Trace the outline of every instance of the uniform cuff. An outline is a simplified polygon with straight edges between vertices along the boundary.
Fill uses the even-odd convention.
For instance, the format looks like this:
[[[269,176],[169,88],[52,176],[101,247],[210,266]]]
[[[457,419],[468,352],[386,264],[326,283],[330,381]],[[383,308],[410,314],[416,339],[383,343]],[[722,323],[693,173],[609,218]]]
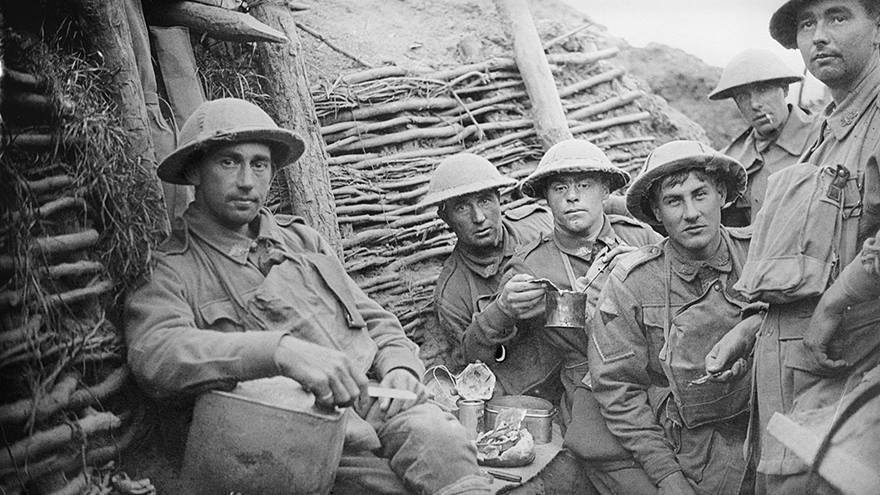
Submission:
[[[280,331],[262,331],[258,332],[246,332],[241,334],[240,358],[239,360],[240,372],[239,380],[244,381],[279,375],[278,367],[275,361],[275,354],[280,344],[280,340],[287,334]]]
[[[880,278],[865,270],[859,258],[845,267],[838,279],[840,281],[841,287],[848,301],[853,304],[867,301],[880,296]]]
[[[769,307],[769,304],[762,302],[752,302],[742,308],[741,313],[741,319],[745,319],[751,316],[762,312],[766,312]]]
[[[485,310],[475,315],[475,319],[478,325],[481,335],[479,340],[484,341],[485,344],[499,344],[507,342],[516,335],[516,330],[515,326],[516,320],[504,313],[498,305],[497,301],[493,301],[487,306]]]
[[[642,464],[647,474],[655,484],[659,485],[660,481],[677,472],[681,472],[682,468],[675,459],[673,455],[667,456],[656,456],[660,458],[655,460],[653,459]]]
[[[390,370],[401,368],[411,372],[417,379],[421,380],[424,374],[425,370],[424,366],[420,359],[413,353],[404,349],[383,349],[381,355],[375,365],[375,371],[379,377],[384,377]]]

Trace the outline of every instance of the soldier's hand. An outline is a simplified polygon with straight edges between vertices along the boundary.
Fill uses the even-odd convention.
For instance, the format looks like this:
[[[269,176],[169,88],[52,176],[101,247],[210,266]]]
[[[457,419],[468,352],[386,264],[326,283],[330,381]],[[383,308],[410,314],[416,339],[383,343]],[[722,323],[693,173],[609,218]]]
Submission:
[[[400,412],[404,411],[416,405],[426,402],[427,398],[427,390],[423,384],[410,372],[405,369],[400,368],[389,371],[383,378],[379,386],[390,388],[404,390],[412,392],[417,396],[417,400],[410,400],[383,398],[379,399],[379,407],[384,413],[385,419],[391,418]]]
[[[544,313],[545,307],[544,299],[545,291],[543,284],[533,282],[534,277],[526,274],[517,274],[512,277],[503,287],[497,299],[497,303],[502,312],[513,318],[520,320],[534,317]]]
[[[337,350],[312,343],[286,334],[281,340],[274,356],[274,360],[280,373],[297,381],[307,390],[315,395],[317,404],[324,407],[343,406],[350,406],[362,393],[366,394],[367,380],[365,373],[358,370],[350,359],[343,353]]]
[[[763,314],[755,314],[741,321],[723,336],[713,347],[704,359],[706,372],[712,375],[711,381],[729,382],[738,378],[748,370],[745,359],[750,352],[754,344],[757,332],[760,328],[763,318]]]
[[[830,372],[836,371],[847,366],[847,361],[840,359],[831,358],[830,344],[842,320],[846,304],[836,300],[837,291],[833,285],[822,297],[816,307],[809,323],[808,329],[805,333],[803,343],[819,366]]]
[[[661,480],[658,486],[659,490],[659,495],[696,495],[696,493],[685,476],[681,471],[677,471]]]

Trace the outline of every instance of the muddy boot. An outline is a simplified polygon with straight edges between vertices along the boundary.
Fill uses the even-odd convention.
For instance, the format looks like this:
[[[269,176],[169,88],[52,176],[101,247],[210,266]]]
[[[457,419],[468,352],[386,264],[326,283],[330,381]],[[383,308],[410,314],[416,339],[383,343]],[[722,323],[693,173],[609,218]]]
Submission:
[[[519,486],[501,490],[498,494],[525,495],[600,495],[590,482],[581,461],[574,455],[567,450],[562,450],[533,478]]]

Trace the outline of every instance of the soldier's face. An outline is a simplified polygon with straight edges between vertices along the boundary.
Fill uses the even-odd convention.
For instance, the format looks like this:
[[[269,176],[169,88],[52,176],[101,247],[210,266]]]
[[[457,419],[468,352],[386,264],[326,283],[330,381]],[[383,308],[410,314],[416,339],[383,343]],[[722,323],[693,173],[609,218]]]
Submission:
[[[766,137],[775,136],[782,128],[788,116],[789,111],[785,100],[786,92],[779,84],[761,82],[736,88],[733,93],[733,98],[744,120],[760,135]]]
[[[456,235],[459,243],[471,250],[489,249],[498,246],[502,237],[501,211],[499,194],[494,190],[486,190],[451,199],[446,201],[443,210],[442,217]]]
[[[818,0],[801,7],[797,17],[797,44],[805,64],[813,75],[833,90],[851,90],[858,82],[872,58],[877,56],[875,45],[880,39],[880,31],[877,18],[872,18],[858,0]]]
[[[670,240],[687,253],[693,259],[707,259],[715,252],[720,234],[721,209],[725,201],[725,192],[720,191],[713,183],[691,172],[683,182],[678,184],[661,184],[661,189],[653,203],[653,212],[666,229]]]
[[[571,235],[586,236],[594,233],[601,229],[603,222],[603,202],[609,195],[608,188],[603,180],[593,174],[587,173],[568,173],[551,176],[545,183],[545,197],[552,212],[556,228]]]
[[[199,166],[193,169],[191,179],[196,188],[196,202],[221,225],[237,232],[245,233],[249,223],[256,217],[266,198],[272,178],[271,149],[264,143],[238,143],[215,148],[206,155]]]

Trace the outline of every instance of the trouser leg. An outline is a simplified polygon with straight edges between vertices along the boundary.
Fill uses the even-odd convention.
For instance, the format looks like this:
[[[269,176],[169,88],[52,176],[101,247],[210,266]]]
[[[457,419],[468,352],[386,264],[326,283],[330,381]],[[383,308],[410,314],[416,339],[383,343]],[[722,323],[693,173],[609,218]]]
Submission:
[[[769,475],[758,473],[757,476],[755,495],[836,495],[841,493],[825,481],[818,477],[811,478],[808,473],[799,473],[788,475]]]
[[[454,417],[431,404],[421,404],[398,414],[383,424],[377,431],[382,444],[382,455],[389,460],[390,469],[416,492],[436,494],[467,494],[490,493],[490,483],[477,465],[475,444],[466,439],[464,428]]]
[[[604,466],[596,466],[586,463],[586,474],[599,495],[654,495],[658,494],[658,488],[654,485],[640,466],[633,467],[611,468]]]
[[[393,471],[388,460],[377,456],[369,452],[358,454],[344,454],[341,458],[332,492],[335,495],[371,495],[375,494],[392,495],[406,495],[410,493],[402,481]]]

